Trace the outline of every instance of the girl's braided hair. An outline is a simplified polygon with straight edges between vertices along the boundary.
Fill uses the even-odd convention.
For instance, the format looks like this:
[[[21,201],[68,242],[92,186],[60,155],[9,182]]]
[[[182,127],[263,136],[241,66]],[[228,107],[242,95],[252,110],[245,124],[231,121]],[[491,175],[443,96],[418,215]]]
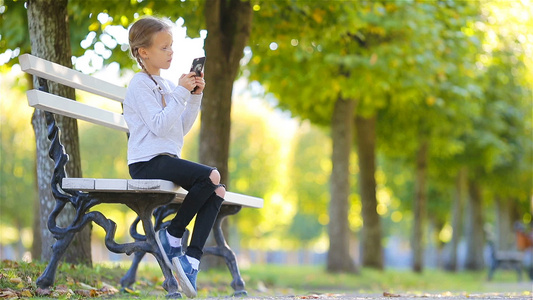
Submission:
[[[144,18],[137,20],[131,27],[129,31],[129,41],[131,54],[136,60],[139,64],[145,73],[149,76],[159,89],[159,90],[163,96],[162,89],[157,82],[153,77],[147,70],[139,53],[139,48],[147,48],[151,46],[153,41],[153,36],[157,33],[164,30],[171,30],[171,26],[162,20],[154,17],[144,17]],[[165,104],[165,101],[163,97],[163,104]]]

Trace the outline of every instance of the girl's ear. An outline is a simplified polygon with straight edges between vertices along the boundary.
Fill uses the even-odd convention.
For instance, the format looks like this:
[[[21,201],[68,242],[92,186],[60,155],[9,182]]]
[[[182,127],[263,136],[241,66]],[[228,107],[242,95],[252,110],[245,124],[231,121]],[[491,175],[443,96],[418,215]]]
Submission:
[[[140,54],[141,59],[146,60],[147,58],[147,50],[143,47],[139,47],[138,50],[139,56]]]

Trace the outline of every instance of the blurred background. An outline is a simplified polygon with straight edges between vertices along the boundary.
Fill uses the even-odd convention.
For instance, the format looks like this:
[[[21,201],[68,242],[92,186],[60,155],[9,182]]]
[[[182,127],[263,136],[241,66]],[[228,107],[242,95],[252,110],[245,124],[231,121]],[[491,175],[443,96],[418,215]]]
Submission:
[[[320,265],[333,272],[357,272],[359,268],[422,270],[429,267],[450,270],[481,270],[490,265],[493,251],[513,251],[522,254],[524,268],[532,268],[531,228],[533,193],[533,4],[530,0],[494,1],[223,1],[95,1],[69,0],[67,8],[72,68],[126,87],[138,67],[128,54],[127,30],[133,21],[147,14],[167,18],[174,26],[174,65],[162,75],[174,81],[187,71],[193,58],[206,55],[207,99],[216,99],[222,92],[208,76],[219,57],[207,44],[210,38],[231,44],[244,31],[246,36],[240,48],[231,48],[238,57],[236,70],[222,70],[220,74],[234,82],[230,90],[231,100],[228,155],[224,162],[229,191],[265,198],[264,209],[245,209],[227,220],[228,241],[243,267],[253,264]],[[21,72],[17,56],[31,52],[28,1],[0,0],[0,131],[0,259],[24,260],[41,259],[39,229],[41,217],[36,162],[36,136],[32,127],[33,108],[28,107],[24,91],[32,88],[32,79]],[[127,137],[122,133],[79,121],[79,133],[81,173],[88,178],[129,178],[126,157]],[[97,207],[118,223],[117,241],[130,241],[128,229],[136,214],[123,206],[105,205]],[[90,241],[92,262],[127,260],[131,257],[109,253],[103,244],[104,231],[93,225]],[[199,118],[186,140],[182,158],[201,162],[203,118]],[[94,97],[77,91],[77,101],[98,102]],[[245,21],[239,20],[243,11],[247,12]]]

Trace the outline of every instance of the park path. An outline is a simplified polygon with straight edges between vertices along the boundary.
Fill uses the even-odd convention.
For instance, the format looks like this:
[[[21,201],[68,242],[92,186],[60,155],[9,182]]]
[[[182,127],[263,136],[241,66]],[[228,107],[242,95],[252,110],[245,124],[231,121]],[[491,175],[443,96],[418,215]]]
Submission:
[[[467,300],[509,299],[532,300],[533,296],[531,293],[527,294],[521,292],[517,293],[473,293],[469,294],[461,293],[456,294],[452,293],[432,294],[433,293],[417,294],[396,294],[392,293],[374,294],[364,294],[356,293],[352,294],[348,293],[342,294],[316,294],[302,295],[280,296],[271,296],[257,297],[251,296],[244,298],[247,300],[293,300],[306,299],[329,300],[363,300],[367,299],[374,300],[408,300],[425,299],[452,300]],[[199,300],[222,300],[235,299],[237,298],[222,297],[196,298]]]
[[[357,293],[358,292],[326,293],[312,293],[301,295],[258,296],[251,292],[249,296],[242,299],[251,300],[295,300],[306,299],[329,300],[362,300],[366,299],[375,300],[411,300],[424,299],[453,300],[472,299],[476,300],[487,299],[510,299],[533,300],[533,281],[528,282],[510,283],[487,283],[487,290],[493,290],[494,292],[473,293],[457,292],[428,293],[420,292],[413,292],[399,293],[385,292],[377,294]],[[207,298],[197,298],[197,300],[219,300],[236,299],[238,298],[218,297],[209,297]]]

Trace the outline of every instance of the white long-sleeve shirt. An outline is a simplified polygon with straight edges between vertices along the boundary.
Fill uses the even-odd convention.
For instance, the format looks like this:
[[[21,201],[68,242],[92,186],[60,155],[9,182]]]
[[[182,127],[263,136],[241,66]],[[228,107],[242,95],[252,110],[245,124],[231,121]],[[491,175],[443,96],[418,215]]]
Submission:
[[[181,86],[177,86],[171,82],[159,76],[153,76],[161,88],[162,93],[146,73],[139,72],[131,79],[123,105],[124,117],[129,129],[130,135],[128,142],[128,164],[147,161],[158,155],[166,153],[180,156],[184,137],[192,127],[199,113],[202,95],[191,94],[188,90]],[[164,95],[166,105],[163,109],[161,93]]]

